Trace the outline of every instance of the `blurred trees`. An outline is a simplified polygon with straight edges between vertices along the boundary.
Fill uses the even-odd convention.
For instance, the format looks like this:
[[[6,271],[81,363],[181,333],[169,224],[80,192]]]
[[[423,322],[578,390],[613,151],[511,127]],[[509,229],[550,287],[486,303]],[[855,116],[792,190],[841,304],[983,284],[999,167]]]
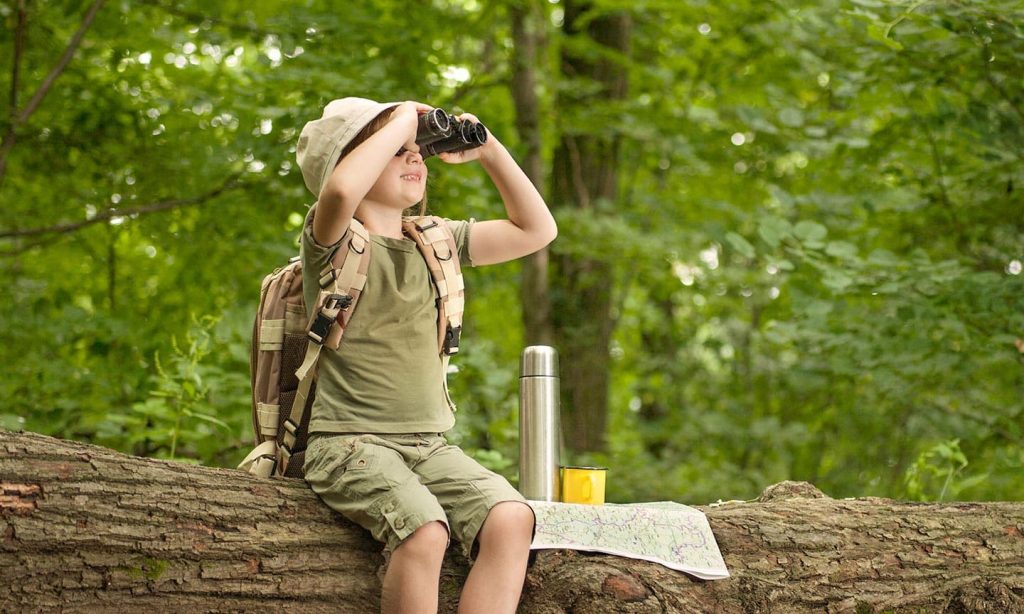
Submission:
[[[453,438],[497,470],[515,476],[517,356],[523,345],[553,334],[568,385],[579,372],[591,397],[565,396],[566,412],[598,427],[567,460],[610,464],[610,498],[694,501],[748,497],[779,479],[809,479],[831,494],[1020,499],[1024,494],[1024,171],[1024,9],[1009,0],[934,3],[869,0],[789,3],[436,1],[424,3],[263,3],[104,2],[90,22],[84,2],[2,2],[3,153],[6,167],[0,186],[0,272],[8,282],[0,302],[1,426],[91,441],[135,453],[233,466],[251,442],[246,347],[261,277],[295,253],[300,217],[310,202],[293,159],[298,130],[332,98],[354,94],[385,100],[413,99],[477,114],[542,185],[561,227],[547,260],[470,270],[466,344],[450,382],[462,409]],[[439,215],[482,219],[501,215],[500,200],[481,169],[432,163],[430,203]],[[520,326],[520,275],[553,309],[549,321]],[[605,23],[629,22],[628,47],[594,35]],[[572,171],[573,155],[603,156],[604,170]],[[17,119],[57,67],[45,97],[25,121]],[[84,35],[65,66],[60,59],[85,23]],[[603,171],[615,179],[596,188]]]
[[[624,9],[604,11],[592,2],[563,1],[563,43],[560,47],[560,71],[555,105],[564,115],[558,126],[560,138],[553,156],[550,206],[583,219],[614,223],[621,193],[620,179],[627,161],[621,159],[622,141],[630,136],[622,129],[620,111],[627,99],[631,56],[632,18]],[[556,344],[567,358],[560,363],[563,388],[562,418],[566,445],[574,451],[603,451],[608,418],[608,396],[611,365],[610,342],[614,330],[613,297],[618,289],[610,282],[616,263],[614,243],[605,251],[586,253],[557,250],[551,277],[551,314]],[[587,239],[597,247],[606,241],[600,230]]]

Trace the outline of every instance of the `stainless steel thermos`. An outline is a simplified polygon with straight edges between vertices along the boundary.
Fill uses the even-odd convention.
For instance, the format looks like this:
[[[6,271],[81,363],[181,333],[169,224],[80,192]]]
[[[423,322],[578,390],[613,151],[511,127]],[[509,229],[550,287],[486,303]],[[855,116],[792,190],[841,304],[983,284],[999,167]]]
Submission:
[[[522,352],[520,379],[520,491],[526,499],[540,501],[559,501],[559,478],[560,440],[558,354],[554,348],[547,346],[529,346]]]

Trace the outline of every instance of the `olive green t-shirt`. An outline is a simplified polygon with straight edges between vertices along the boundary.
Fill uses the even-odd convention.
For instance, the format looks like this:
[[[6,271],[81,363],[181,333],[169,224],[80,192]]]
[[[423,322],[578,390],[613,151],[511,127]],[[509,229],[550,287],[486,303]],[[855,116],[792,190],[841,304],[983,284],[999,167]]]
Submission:
[[[438,347],[436,293],[425,261],[412,239],[395,239],[371,234],[371,254],[366,283],[337,351],[324,347],[319,360],[316,394],[311,411],[309,432],[382,433],[443,432],[453,427],[454,419],[443,392],[442,365]],[[301,242],[304,295],[308,311],[315,307],[319,273],[330,260],[340,243],[324,248],[312,236],[312,216],[308,216]],[[472,222],[446,220],[454,234],[461,264],[471,266],[468,253],[469,234]]]

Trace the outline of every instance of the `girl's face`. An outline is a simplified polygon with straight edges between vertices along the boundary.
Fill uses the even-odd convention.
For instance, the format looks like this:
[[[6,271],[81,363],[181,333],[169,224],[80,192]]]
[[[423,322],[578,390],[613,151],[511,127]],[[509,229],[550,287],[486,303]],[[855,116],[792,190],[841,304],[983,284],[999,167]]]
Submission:
[[[366,195],[367,199],[404,210],[421,201],[424,197],[428,172],[420,153],[408,151],[403,148],[387,165],[374,185]]]

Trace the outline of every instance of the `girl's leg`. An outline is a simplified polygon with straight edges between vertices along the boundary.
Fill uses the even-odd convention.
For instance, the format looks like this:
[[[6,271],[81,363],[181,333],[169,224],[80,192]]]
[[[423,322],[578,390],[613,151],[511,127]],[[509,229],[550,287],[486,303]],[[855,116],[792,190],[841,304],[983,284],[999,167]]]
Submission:
[[[400,442],[368,434],[358,435],[338,435],[314,440],[307,450],[304,479],[328,506],[370,531],[375,539],[388,545],[392,553],[382,586],[381,609],[386,613],[428,612],[436,614],[440,567],[448,541],[447,519],[441,505],[406,464],[408,450]]]
[[[438,606],[439,575],[448,540],[448,531],[444,524],[438,521],[432,521],[419,528],[399,545],[391,555],[383,583],[381,602],[381,611],[385,614],[436,613]]]
[[[488,614],[515,613],[518,604],[524,581],[534,525],[534,514],[527,504],[514,501],[508,501],[497,504],[490,510],[478,535],[479,552],[462,591],[459,606],[459,614]]]

